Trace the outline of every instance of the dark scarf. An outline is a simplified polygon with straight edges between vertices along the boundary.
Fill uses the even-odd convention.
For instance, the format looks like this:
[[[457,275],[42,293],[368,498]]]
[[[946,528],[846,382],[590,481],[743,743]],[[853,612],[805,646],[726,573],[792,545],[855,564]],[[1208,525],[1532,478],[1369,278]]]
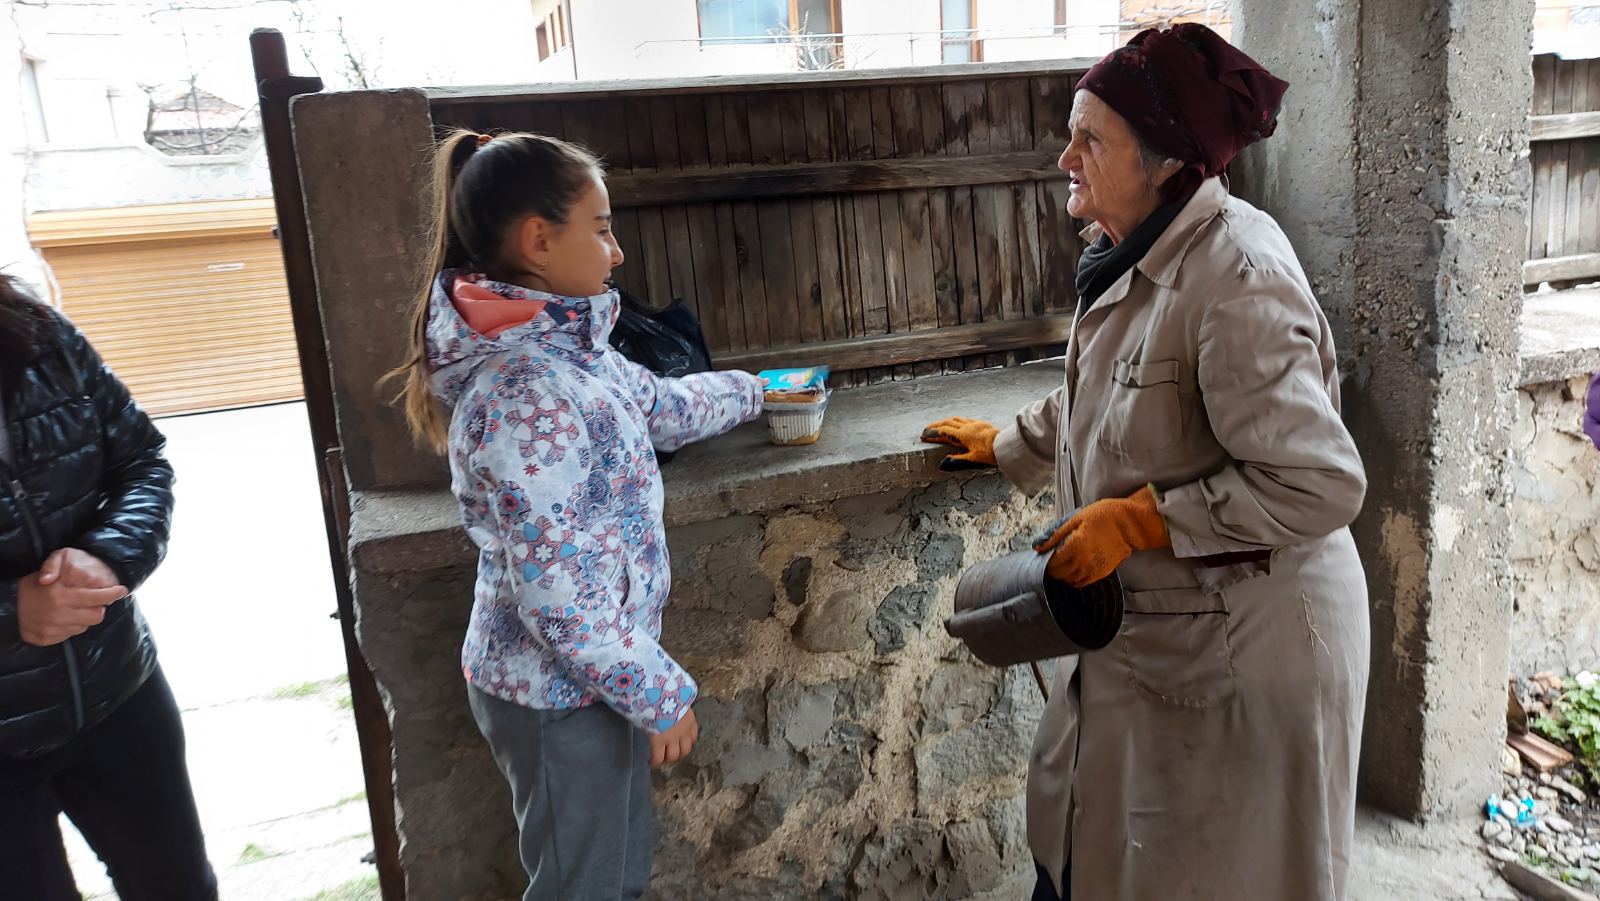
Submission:
[[[1187,199],[1162,205],[1119,243],[1113,244],[1109,235],[1105,234],[1081,252],[1076,275],[1076,288],[1079,295],[1078,313],[1080,317],[1090,309],[1102,294],[1142,260],[1187,203]]]

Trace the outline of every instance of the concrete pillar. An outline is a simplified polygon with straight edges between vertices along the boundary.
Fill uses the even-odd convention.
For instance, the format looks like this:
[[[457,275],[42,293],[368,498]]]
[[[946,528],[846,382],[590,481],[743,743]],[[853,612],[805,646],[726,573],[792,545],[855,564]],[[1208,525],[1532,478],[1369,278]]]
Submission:
[[[425,285],[432,244],[427,228],[396,227],[401,223],[430,223],[432,123],[425,94],[414,90],[309,94],[295,99],[291,108],[301,182],[312,239],[312,255],[332,377],[344,465],[352,492],[403,487],[442,487],[449,479],[442,459],[412,443],[400,408],[388,402],[397,388],[378,389],[379,378],[406,358],[413,301]]]
[[[1373,616],[1373,655],[1361,773],[1363,797],[1395,812],[1421,818],[1465,811],[1495,790],[1502,737],[1510,618],[1506,458],[1514,411],[1514,385],[1527,210],[1527,117],[1532,83],[1529,59],[1532,0],[1236,0],[1234,35],[1241,47],[1292,84],[1278,134],[1250,152],[1237,168],[1236,188],[1282,222],[1337,330],[1345,376],[1345,416],[1363,452],[1372,485],[1356,533],[1368,574]]]

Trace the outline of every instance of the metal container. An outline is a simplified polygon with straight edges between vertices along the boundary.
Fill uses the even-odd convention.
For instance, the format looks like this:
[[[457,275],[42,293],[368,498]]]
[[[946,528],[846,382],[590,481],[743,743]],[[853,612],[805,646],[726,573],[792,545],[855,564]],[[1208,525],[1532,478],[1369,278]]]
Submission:
[[[944,623],[949,634],[962,640],[979,659],[994,666],[1005,666],[1096,650],[1107,646],[1120,630],[1124,609],[1122,586],[1115,574],[1079,590],[1045,576],[1049,555],[1026,550],[970,567],[963,574],[956,588],[954,615]]]

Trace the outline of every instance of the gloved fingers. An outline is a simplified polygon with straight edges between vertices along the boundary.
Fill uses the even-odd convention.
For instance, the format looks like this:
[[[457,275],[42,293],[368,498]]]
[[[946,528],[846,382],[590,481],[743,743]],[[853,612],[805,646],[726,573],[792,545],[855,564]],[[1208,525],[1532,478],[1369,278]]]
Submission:
[[[942,429],[938,429],[930,426],[921,433],[921,440],[926,443],[946,445],[961,448],[965,448],[964,442],[952,432]]]
[[[1109,561],[1102,546],[1089,540],[1083,532],[1076,532],[1063,540],[1053,553],[1046,568],[1047,576],[1075,588],[1081,588],[1103,579],[1116,569],[1117,562]]]
[[[947,456],[940,461],[939,468],[948,472],[997,468],[993,464],[972,458],[969,454],[953,454]]]
[[[1082,526],[1082,519],[1081,514],[1073,514],[1061,520],[1046,534],[1040,537],[1034,544],[1034,550],[1039,553],[1049,553],[1057,548]]]

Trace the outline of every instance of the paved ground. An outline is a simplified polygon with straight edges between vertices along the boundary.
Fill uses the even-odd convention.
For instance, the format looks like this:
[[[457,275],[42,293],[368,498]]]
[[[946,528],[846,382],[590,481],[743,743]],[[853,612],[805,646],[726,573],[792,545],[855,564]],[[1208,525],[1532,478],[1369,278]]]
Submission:
[[[1493,861],[1485,854],[1478,832],[1480,820],[1435,823],[1425,829],[1412,823],[1364,809],[1358,814],[1357,840],[1352,869],[1351,901],[1517,901],[1519,897],[1492,868]]]
[[[347,901],[377,897],[374,868],[360,861],[372,844],[337,620],[328,618],[335,604],[304,406],[287,405],[161,420],[178,478],[174,532],[168,560],[140,593],[140,602],[157,638],[161,660],[184,712],[190,772],[224,898],[230,901]],[[93,899],[115,899],[98,860],[69,827],[69,847],[82,891]]]

